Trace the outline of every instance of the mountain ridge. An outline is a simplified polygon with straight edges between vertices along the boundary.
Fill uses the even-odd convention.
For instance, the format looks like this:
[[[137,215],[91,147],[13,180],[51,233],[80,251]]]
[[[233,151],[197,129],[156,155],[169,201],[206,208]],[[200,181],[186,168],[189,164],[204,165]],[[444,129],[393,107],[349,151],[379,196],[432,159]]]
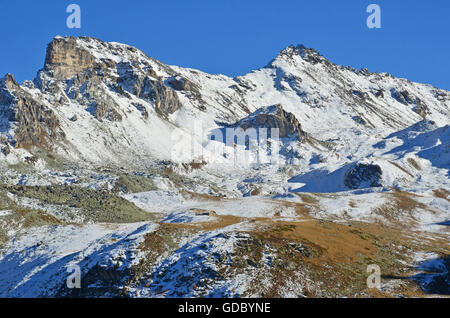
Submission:
[[[49,44],[44,65],[35,78],[19,85],[10,74],[0,79],[0,285],[0,297],[382,297],[448,295],[448,229],[450,205],[450,92],[385,74],[335,65],[316,51],[299,45],[286,48],[266,66],[235,78],[165,64],[128,45],[85,37],[57,37]],[[368,265],[375,264],[383,271],[381,290],[366,287]],[[67,268],[80,267],[81,289],[71,289],[66,286]]]

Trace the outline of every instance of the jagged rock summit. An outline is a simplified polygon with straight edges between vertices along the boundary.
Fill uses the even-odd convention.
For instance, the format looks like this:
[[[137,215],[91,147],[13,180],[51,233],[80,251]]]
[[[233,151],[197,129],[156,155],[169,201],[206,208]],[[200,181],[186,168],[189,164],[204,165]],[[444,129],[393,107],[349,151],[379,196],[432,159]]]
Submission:
[[[74,38],[67,38],[57,37],[47,46],[44,70],[48,72],[51,72],[54,77],[61,80],[68,79],[89,69],[94,68],[96,62],[94,56],[84,49],[77,45],[77,40]]]
[[[300,44],[295,46],[291,45],[282,50],[279,54],[277,58],[286,56],[291,58],[294,56],[298,56],[302,58],[304,60],[312,64],[316,64],[324,62],[326,62],[330,63],[328,59],[327,59],[319,53],[319,52],[312,48],[307,48],[304,44]]]

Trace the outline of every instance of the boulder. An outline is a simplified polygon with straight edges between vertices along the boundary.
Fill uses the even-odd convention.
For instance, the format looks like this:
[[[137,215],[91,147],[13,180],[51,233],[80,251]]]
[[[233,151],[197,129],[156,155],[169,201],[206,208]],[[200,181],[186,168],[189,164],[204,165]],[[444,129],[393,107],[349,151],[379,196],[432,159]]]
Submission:
[[[379,165],[371,164],[357,163],[351,168],[350,168],[345,177],[344,182],[345,186],[350,189],[355,189],[373,187],[380,187],[382,186],[381,182],[382,170]]]

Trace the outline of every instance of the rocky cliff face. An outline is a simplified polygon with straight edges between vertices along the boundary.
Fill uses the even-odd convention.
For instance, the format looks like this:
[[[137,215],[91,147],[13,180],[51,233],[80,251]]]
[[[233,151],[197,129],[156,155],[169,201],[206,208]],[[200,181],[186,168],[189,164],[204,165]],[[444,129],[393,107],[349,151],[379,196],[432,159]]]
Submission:
[[[323,56],[319,52],[312,48],[308,48],[301,44],[296,46],[291,45],[284,49],[280,52],[277,58],[284,57],[292,58],[296,56],[300,56],[303,60],[314,65],[320,63],[324,63],[330,65],[332,64]],[[273,66],[271,62],[269,65]]]
[[[308,137],[307,133],[303,131],[301,125],[297,119],[292,113],[286,112],[281,104],[263,108],[234,125],[240,127],[244,130],[251,128],[259,129],[260,128],[265,128],[270,129],[275,128],[279,130],[279,137],[284,138],[293,137],[302,143],[306,141]]]
[[[8,145],[12,143],[15,147],[26,148],[33,146],[41,147],[50,150],[53,143],[64,138],[64,132],[60,129],[59,121],[51,109],[35,98],[19,86],[12,75],[8,75],[0,82],[0,86],[3,108],[4,106],[3,115],[10,121],[9,125],[14,127],[14,139],[8,141]]]
[[[145,76],[136,72],[131,64],[126,63],[118,65],[118,72],[120,77],[118,78],[117,82],[123,90],[128,92],[135,96],[148,102],[154,104],[156,111],[161,115],[165,117],[173,113],[182,106],[174,89],[164,84],[164,80],[160,78],[154,73],[150,73],[149,75]]]
[[[109,99],[104,92],[105,86],[112,91],[122,94],[127,97],[129,93],[152,104],[160,115],[167,116],[181,107],[174,90],[164,84],[163,79],[159,78],[149,64],[133,55],[137,50],[131,47],[117,47],[93,38],[65,38],[57,37],[48,45],[47,50],[44,69],[38,77],[36,83],[39,88],[52,94],[56,95],[62,86],[66,86],[67,98],[76,102],[89,105],[89,111],[99,120],[107,119],[111,121],[121,121],[124,115],[115,102]],[[128,53],[129,59],[123,60],[119,57]],[[62,99],[56,102],[70,102],[62,95]],[[103,57],[98,51],[104,52]],[[68,86],[64,81],[70,81]],[[97,51],[97,58],[93,55]]]
[[[17,127],[15,131],[16,147],[26,148],[30,146],[36,146],[51,150],[53,145],[56,141],[64,139],[65,135],[63,131],[61,130],[59,121],[53,112],[47,107],[26,95],[21,95],[19,92],[16,104],[17,109],[15,118],[17,122]]]

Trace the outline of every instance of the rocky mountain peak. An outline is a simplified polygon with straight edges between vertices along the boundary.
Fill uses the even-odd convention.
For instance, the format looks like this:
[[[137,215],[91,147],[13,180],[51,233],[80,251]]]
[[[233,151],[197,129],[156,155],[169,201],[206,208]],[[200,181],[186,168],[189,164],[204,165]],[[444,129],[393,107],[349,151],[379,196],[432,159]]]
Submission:
[[[328,61],[325,57],[322,56],[319,52],[312,48],[308,48],[302,44],[300,44],[295,46],[291,45],[281,51],[278,56],[287,56],[292,58],[294,56],[298,56],[309,63],[316,64],[323,62]]]
[[[66,79],[93,67],[95,63],[95,58],[86,50],[80,47],[77,43],[77,38],[69,37],[64,38],[60,37],[56,37],[48,44],[46,54],[44,70],[48,72],[51,72],[56,79]]]
[[[8,73],[2,78],[0,78],[0,88],[11,90],[12,89],[19,86],[14,77],[12,74]]]
[[[113,121],[121,121],[126,115],[114,98],[108,97],[112,92],[128,99],[133,95],[153,105],[157,113],[163,116],[170,114],[181,107],[174,89],[170,85],[165,85],[164,80],[155,73],[154,66],[159,64],[148,57],[141,51],[131,46],[114,42],[108,43],[92,37],[63,37],[57,36],[48,44],[44,69],[38,75],[35,81],[37,87],[56,98],[52,98],[52,104],[61,105],[70,100],[84,106],[100,122],[106,119]]]

